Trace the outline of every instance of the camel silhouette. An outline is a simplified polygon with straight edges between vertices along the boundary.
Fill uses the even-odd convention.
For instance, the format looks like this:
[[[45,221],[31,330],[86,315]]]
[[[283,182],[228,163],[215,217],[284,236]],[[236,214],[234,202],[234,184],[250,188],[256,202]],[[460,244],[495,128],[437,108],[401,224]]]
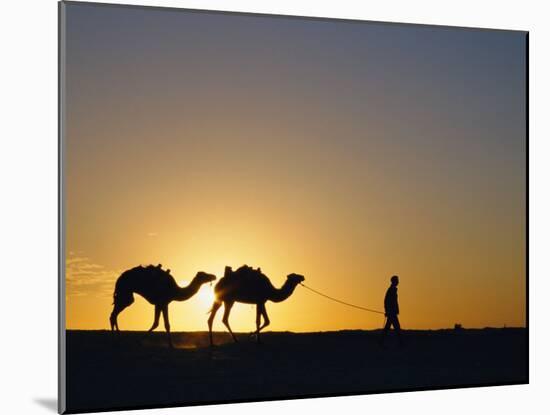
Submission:
[[[217,276],[203,272],[198,272],[190,284],[186,287],[179,287],[169,270],[163,270],[160,264],[156,266],[150,265],[145,267],[139,266],[133,268],[122,273],[116,282],[114,294],[114,306],[110,318],[111,330],[119,331],[117,317],[123,310],[134,302],[134,293],[139,294],[155,307],[153,324],[149,330],[150,332],[157,328],[159,323],[160,313],[162,313],[169,343],[172,347],[168,309],[169,303],[173,301],[184,301],[196,294],[202,285],[215,280]]]
[[[237,342],[237,338],[232,331],[229,322],[229,317],[231,309],[236,301],[237,302],[256,305],[256,339],[259,344],[260,340],[260,331],[270,324],[265,305],[268,300],[275,302],[281,302],[287,299],[294,291],[297,285],[305,280],[304,276],[292,273],[288,275],[286,280],[282,287],[278,289],[273,286],[268,277],[263,274],[259,268],[255,270],[245,265],[234,271],[230,267],[226,266],[224,276],[219,280],[214,289],[216,298],[209,313],[210,315],[208,322],[210,342],[213,346],[212,327],[216,313],[223,303],[224,305],[224,313],[222,321],[229,331],[234,341]],[[263,316],[263,324],[260,323]]]

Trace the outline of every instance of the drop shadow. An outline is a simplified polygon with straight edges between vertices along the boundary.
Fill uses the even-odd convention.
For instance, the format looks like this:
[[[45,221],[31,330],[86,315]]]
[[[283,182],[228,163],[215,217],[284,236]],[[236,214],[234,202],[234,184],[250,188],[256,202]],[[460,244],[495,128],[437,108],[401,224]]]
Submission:
[[[55,413],[57,413],[57,399],[55,398],[36,398],[35,397],[34,402],[43,407]]]

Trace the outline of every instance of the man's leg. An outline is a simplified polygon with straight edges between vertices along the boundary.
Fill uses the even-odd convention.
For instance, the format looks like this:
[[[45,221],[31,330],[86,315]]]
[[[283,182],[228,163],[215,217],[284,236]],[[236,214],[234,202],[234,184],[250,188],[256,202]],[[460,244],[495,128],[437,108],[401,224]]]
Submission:
[[[390,329],[391,325],[391,318],[390,316],[386,316],[385,323],[381,336],[380,341],[380,343],[383,347],[387,333]]]
[[[397,315],[395,315],[393,320],[392,322],[394,329],[398,335],[399,343],[402,347],[403,343],[404,345],[403,341],[400,324],[399,320]]]
[[[392,317],[392,324],[394,328],[398,335],[402,334],[401,333],[401,329],[399,320],[397,315],[393,316]]]

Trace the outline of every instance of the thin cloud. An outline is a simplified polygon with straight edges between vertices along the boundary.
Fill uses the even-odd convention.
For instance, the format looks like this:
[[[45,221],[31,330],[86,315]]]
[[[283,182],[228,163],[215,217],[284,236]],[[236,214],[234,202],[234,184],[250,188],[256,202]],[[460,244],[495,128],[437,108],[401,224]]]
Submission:
[[[106,269],[103,265],[93,262],[89,257],[77,256],[73,253],[69,251],[69,256],[66,261],[66,289],[67,297],[80,297],[89,295],[99,297],[111,296],[115,282],[120,273],[119,271]]]

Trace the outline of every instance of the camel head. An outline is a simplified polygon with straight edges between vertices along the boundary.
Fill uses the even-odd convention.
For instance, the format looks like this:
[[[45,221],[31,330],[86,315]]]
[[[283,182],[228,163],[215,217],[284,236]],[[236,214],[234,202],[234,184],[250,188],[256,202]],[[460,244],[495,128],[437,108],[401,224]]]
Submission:
[[[297,285],[301,283],[305,280],[305,277],[302,275],[294,273],[292,273],[287,276],[287,281],[294,284],[295,285]]]
[[[201,284],[207,283],[216,280],[216,276],[212,274],[204,273],[206,272],[199,271],[194,278],[195,281]]]

